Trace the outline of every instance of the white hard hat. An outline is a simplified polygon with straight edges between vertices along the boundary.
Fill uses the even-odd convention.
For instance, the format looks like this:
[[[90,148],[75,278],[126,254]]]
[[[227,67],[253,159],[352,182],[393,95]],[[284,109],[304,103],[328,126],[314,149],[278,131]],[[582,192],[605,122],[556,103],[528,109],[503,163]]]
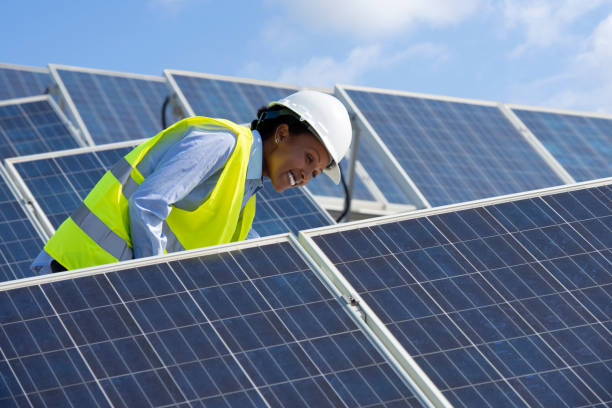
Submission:
[[[277,105],[282,106],[294,112],[299,119],[307,123],[324,146],[332,158],[332,162],[324,171],[336,185],[340,182],[340,172],[338,164],[348,151],[351,143],[352,131],[350,119],[347,111],[343,104],[332,95],[312,90],[303,90],[292,94],[278,101],[270,103],[269,107]]]

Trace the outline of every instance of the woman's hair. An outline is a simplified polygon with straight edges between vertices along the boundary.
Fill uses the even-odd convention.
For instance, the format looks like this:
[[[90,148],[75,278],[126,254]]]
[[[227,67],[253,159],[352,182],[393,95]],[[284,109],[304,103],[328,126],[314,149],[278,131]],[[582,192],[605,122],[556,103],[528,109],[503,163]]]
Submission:
[[[306,122],[300,121],[296,116],[288,114],[284,114],[271,118],[265,118],[265,113],[281,110],[282,106],[274,106],[270,107],[262,106],[257,113],[257,119],[251,122],[251,130],[258,130],[261,136],[263,141],[273,136],[276,129],[280,124],[288,124],[290,136],[303,133],[311,133],[307,126]]]

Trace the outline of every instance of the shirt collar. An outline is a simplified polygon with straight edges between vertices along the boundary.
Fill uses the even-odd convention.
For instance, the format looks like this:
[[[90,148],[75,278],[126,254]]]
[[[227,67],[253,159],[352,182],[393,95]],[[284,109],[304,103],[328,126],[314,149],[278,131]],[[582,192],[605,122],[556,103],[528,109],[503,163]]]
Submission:
[[[247,179],[262,180],[262,157],[263,153],[262,148],[262,140],[261,136],[257,130],[252,130],[253,142],[250,150],[250,154],[246,177]]]

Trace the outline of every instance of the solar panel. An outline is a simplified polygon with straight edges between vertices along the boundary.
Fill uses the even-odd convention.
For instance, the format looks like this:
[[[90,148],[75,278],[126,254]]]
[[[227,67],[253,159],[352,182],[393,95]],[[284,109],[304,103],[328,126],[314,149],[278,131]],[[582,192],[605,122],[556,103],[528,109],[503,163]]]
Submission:
[[[299,249],[284,237],[210,250],[125,264],[125,268],[61,274],[5,287],[0,290],[0,346],[3,356],[0,368],[7,386],[0,396],[1,403],[49,406],[111,406],[328,407],[416,407],[421,406],[373,336],[321,277],[309,265]]]
[[[52,82],[47,69],[7,64],[0,63],[0,100],[19,98],[38,95],[42,95],[51,84]]]
[[[56,104],[48,95],[0,101],[0,159],[17,156],[74,148],[79,146],[78,140],[66,118],[59,110]]]
[[[605,177],[612,176],[612,116],[581,114],[573,112],[551,111],[515,106],[509,106],[512,110],[531,132],[569,173],[577,181],[585,181]]]
[[[562,180],[522,136],[495,104],[398,92],[344,86],[339,88],[339,93],[355,111],[365,131],[364,137],[372,137],[391,159],[387,162],[389,170],[399,181],[400,186],[413,184],[413,189],[424,197],[423,205],[437,206],[563,184]]]
[[[72,119],[80,127],[90,144],[103,144],[152,137],[161,130],[161,109],[168,92],[164,79],[160,77],[121,73],[49,64],[50,71],[61,92],[61,96],[66,102]],[[174,119],[169,115],[168,124],[172,124]]]
[[[38,204],[49,221],[45,223],[51,233],[74,211],[105,172],[131,149],[135,142],[122,142],[124,143],[91,148],[79,149],[67,152],[39,155],[11,160],[10,164],[19,175],[22,182],[28,189],[30,198]],[[252,227],[262,236],[288,232],[297,233],[298,230],[329,225],[335,223],[324,210],[318,205],[304,188],[292,189],[280,195],[274,191],[270,182],[266,180],[263,191],[258,192],[256,215]]]
[[[0,282],[34,276],[30,268],[30,264],[40,251],[43,245],[39,230],[20,205],[16,195],[9,185],[8,176],[1,166],[0,169]]]
[[[609,177],[596,183],[588,183],[424,212],[412,216],[392,217],[303,233],[301,238],[335,265],[330,274],[337,283],[346,278],[345,296],[354,297],[369,314],[368,321],[377,320],[401,345],[401,350],[417,363],[454,407],[553,407],[607,407],[612,401],[612,335],[612,181]]]

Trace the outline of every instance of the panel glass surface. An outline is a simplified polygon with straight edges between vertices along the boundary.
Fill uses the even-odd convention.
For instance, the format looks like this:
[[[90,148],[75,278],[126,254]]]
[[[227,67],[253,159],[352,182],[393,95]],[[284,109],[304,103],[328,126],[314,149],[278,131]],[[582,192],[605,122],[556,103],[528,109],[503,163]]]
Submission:
[[[0,174],[0,281],[5,281],[34,276],[30,268],[31,263],[38,254],[43,246],[43,242],[17,200],[12,193],[3,177]]]
[[[563,184],[539,155],[530,146],[497,107],[373,92],[345,89],[348,95],[431,205],[436,206],[519,192]]]
[[[87,129],[95,144],[103,144],[152,137],[161,130],[161,109],[164,101],[169,92],[164,81],[159,81],[123,76],[62,69],[57,69],[58,74]],[[168,124],[174,123],[168,116]]]
[[[45,91],[52,81],[50,75],[44,72],[38,72],[24,69],[12,68],[0,66],[0,100],[18,98],[31,96],[42,95]]]
[[[256,118],[257,111],[261,106],[266,106],[272,101],[278,100],[296,91],[297,89],[226,80],[199,77],[184,74],[168,73],[174,80],[190,106],[196,115],[227,119],[237,123],[249,123]]]
[[[612,404],[612,240],[612,189],[609,185],[455,212],[313,236],[314,240],[450,402],[456,407],[603,407]]]
[[[0,159],[18,156],[54,151],[79,147],[75,139],[59,116],[47,100],[40,100],[31,102],[0,105]]]
[[[35,405],[105,407],[186,406],[203,407],[418,407],[419,403],[382,355],[350,317],[347,310],[319,279],[296,250],[287,242],[245,249],[72,279],[0,292],[0,349],[4,357],[0,369],[8,385],[0,397],[4,405],[30,402]]]
[[[15,163],[15,167],[48,218],[54,228],[58,227],[77,207],[105,172],[131,149],[125,148],[104,150]],[[253,228],[262,236],[288,232],[297,233],[298,230],[330,225],[331,221],[326,214],[306,193],[303,189],[291,189],[281,194],[275,192],[270,182],[266,180],[264,187],[257,195],[257,207]]]
[[[612,176],[612,119],[599,118],[566,114],[543,112],[521,109],[511,109],[555,158],[569,173],[577,181],[583,181]]]

